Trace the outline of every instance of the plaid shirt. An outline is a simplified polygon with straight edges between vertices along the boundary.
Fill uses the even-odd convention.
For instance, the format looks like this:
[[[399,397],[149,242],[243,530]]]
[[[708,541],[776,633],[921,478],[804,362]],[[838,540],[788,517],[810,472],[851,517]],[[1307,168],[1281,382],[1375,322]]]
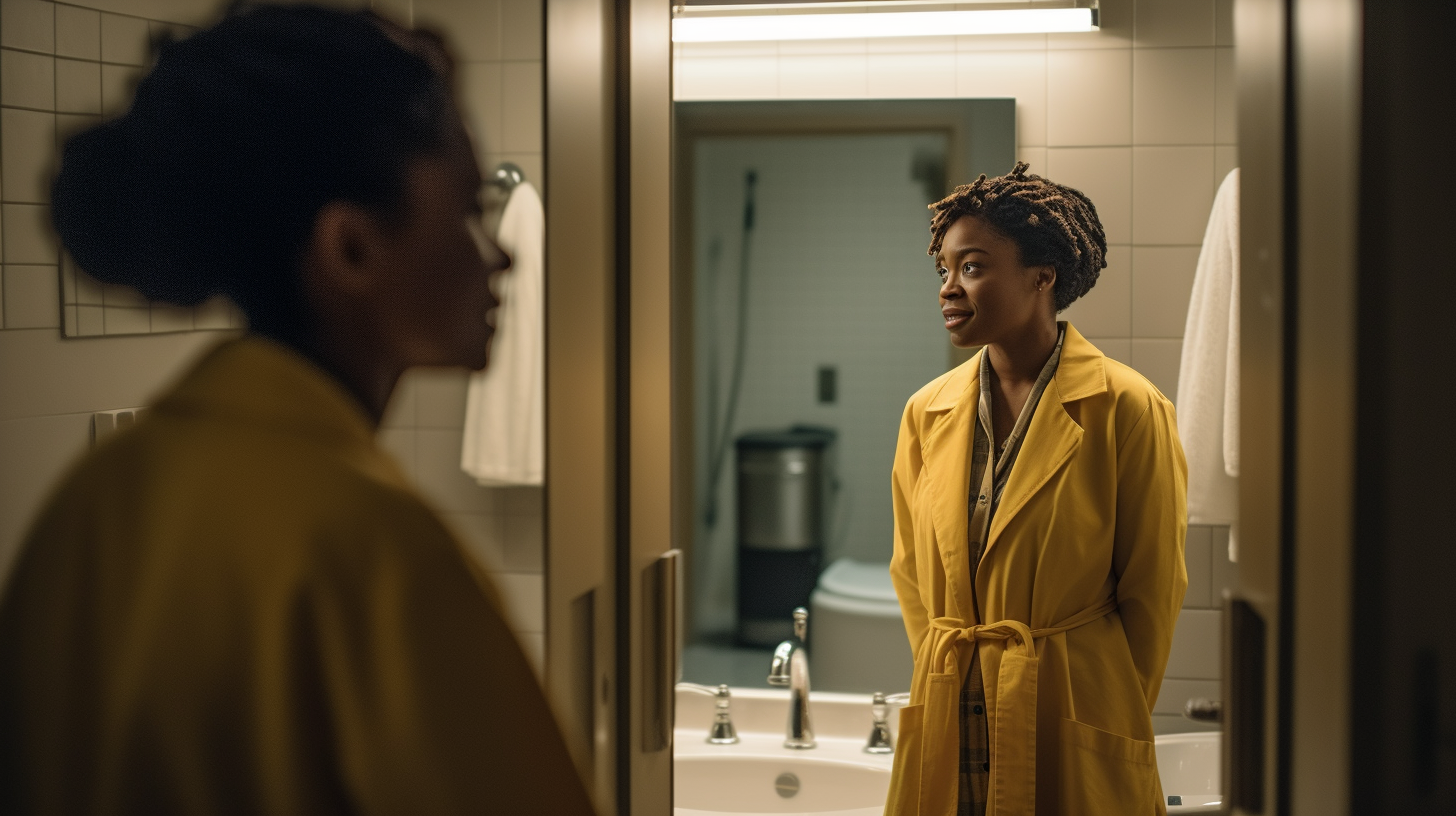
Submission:
[[[1066,328],[1060,326],[1056,346],[1043,368],[998,456],[993,457],[994,429],[991,412],[991,368],[988,354],[982,353],[980,372],[980,394],[978,418],[974,428],[969,501],[968,550],[971,554],[971,573],[974,577],[988,541],[990,523],[1008,480],[1037,403],[1056,371]],[[958,816],[984,816],[987,806],[990,769],[992,760],[983,681],[978,654],[974,651],[960,697],[960,743]]]

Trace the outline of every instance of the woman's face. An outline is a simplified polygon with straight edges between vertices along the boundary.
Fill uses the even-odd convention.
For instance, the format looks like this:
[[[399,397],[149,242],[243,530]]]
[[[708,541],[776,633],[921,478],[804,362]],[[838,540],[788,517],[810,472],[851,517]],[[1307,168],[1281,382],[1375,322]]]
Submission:
[[[482,178],[468,137],[457,121],[443,150],[414,160],[407,175],[407,215],[388,240],[390,263],[394,271],[384,282],[383,301],[387,334],[408,365],[483,367],[487,364],[489,341],[494,332],[493,317],[499,302],[491,290],[491,279],[510,266],[511,261],[484,229],[481,198]]]
[[[1036,321],[1045,318],[1048,292],[1056,279],[1052,267],[1023,267],[1018,245],[978,216],[964,216],[950,226],[935,260],[942,283],[938,294],[945,326],[955,347],[967,348],[993,344],[1015,336]]]

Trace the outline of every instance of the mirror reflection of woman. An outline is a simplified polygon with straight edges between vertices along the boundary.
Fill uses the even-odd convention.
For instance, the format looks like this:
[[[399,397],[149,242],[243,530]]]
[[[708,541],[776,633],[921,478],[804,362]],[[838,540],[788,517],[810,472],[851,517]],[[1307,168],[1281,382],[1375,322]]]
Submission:
[[[0,812],[99,814],[220,813],[446,813],[589,814],[593,809],[534,673],[488,581],[374,437],[399,375],[412,366],[484,367],[491,333],[492,281],[510,262],[482,229],[481,174],[454,99],[452,65],[438,37],[405,29],[369,14],[306,6],[242,6],[214,27],[163,47],[129,112],[69,140],[52,200],[58,234],[79,265],[104,282],[132,286],[150,299],[189,306],[222,294],[248,316],[250,331],[209,351],[130,429],[111,436],[69,473],[30,527],[0,609]]]
[[[895,537],[891,570],[915,657],[910,703],[902,710],[887,815],[1128,816],[1166,812],[1156,769],[1151,721],[1185,588],[1186,470],[1171,402],[1135,370],[1108,358],[1056,314],[1091,289],[1105,264],[1106,242],[1093,203],[1077,191],[1028,173],[1020,162],[1010,174],[962,186],[933,206],[932,241],[943,321],[957,348],[982,347],[971,360],[931,382],[911,398],[904,412],[893,470]]]

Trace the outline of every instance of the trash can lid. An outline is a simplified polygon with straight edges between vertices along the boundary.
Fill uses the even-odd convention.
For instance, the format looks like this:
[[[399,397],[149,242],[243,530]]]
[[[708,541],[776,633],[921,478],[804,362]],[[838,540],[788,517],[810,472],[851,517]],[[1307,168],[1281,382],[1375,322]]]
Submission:
[[[808,426],[798,426],[785,430],[769,430],[745,432],[738,437],[735,444],[739,449],[752,448],[782,449],[787,448],[823,448],[834,442],[837,435],[834,429]]]
[[[822,590],[842,596],[866,600],[898,602],[889,573],[889,563],[865,563],[846,558],[834,561],[821,575],[817,586]]]

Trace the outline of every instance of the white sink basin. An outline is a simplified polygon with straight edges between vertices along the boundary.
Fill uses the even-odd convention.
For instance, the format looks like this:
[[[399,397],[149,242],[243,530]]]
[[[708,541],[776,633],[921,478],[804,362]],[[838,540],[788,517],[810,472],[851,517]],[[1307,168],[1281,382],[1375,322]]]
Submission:
[[[889,771],[882,765],[864,764],[806,756],[700,755],[677,757],[674,767],[675,812],[680,816],[696,816],[700,814],[860,814],[877,813],[882,809],[888,789]]]

